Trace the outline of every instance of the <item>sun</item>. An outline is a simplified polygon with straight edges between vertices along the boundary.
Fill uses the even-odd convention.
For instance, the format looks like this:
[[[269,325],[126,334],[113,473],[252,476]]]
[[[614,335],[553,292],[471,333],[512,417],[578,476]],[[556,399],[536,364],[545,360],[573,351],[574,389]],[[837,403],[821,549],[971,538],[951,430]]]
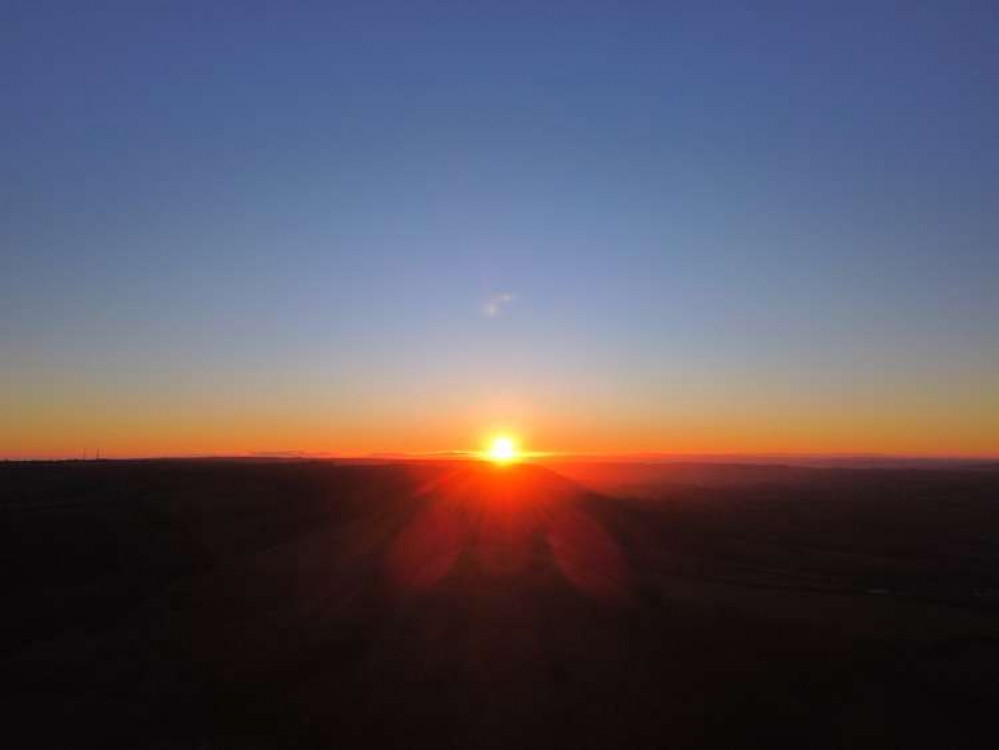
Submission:
[[[488,448],[485,455],[491,461],[499,465],[504,465],[513,463],[519,460],[521,456],[516,439],[508,435],[497,435],[490,440]]]

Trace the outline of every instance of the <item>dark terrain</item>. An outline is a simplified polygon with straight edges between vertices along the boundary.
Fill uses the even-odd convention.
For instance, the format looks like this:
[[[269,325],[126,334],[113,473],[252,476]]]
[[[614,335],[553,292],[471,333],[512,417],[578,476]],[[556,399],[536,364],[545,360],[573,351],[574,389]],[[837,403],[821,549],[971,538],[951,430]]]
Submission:
[[[886,748],[995,747],[994,715],[999,703],[999,471],[994,467],[874,469],[702,465],[634,466],[583,464],[497,468],[468,462],[350,465],[319,461],[173,461],[0,463],[4,601],[0,655],[5,748],[148,748],[251,749],[328,747],[543,748]]]

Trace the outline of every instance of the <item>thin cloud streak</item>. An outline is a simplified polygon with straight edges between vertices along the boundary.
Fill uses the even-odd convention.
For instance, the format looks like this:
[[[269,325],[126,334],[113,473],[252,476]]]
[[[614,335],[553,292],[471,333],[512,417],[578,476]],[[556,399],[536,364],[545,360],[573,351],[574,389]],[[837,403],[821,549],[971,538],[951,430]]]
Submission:
[[[508,305],[514,301],[517,297],[512,293],[506,292],[491,295],[482,306],[482,314],[489,318],[494,318],[499,316]]]

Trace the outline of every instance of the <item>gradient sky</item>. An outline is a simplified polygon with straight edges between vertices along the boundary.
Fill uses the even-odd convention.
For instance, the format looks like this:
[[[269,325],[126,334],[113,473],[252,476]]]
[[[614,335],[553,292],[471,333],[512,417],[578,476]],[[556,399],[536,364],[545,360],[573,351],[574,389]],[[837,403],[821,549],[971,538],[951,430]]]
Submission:
[[[190,453],[428,451],[473,448],[493,429],[512,429],[532,448],[557,451],[999,453],[999,4],[992,2],[667,3],[641,2],[54,2],[14,0],[0,9],[0,164],[0,456],[180,454]]]

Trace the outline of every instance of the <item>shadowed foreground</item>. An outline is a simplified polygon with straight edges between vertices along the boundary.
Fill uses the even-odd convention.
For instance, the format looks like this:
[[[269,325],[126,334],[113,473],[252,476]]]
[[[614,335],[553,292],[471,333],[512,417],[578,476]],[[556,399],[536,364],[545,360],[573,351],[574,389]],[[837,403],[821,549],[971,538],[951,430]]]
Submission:
[[[939,471],[677,468],[609,497],[541,467],[462,464],[344,465],[322,462],[151,461],[0,465],[5,553],[1,667],[6,731],[17,747],[297,748],[316,747],[987,747],[992,706],[999,700],[999,472],[979,470]]]

